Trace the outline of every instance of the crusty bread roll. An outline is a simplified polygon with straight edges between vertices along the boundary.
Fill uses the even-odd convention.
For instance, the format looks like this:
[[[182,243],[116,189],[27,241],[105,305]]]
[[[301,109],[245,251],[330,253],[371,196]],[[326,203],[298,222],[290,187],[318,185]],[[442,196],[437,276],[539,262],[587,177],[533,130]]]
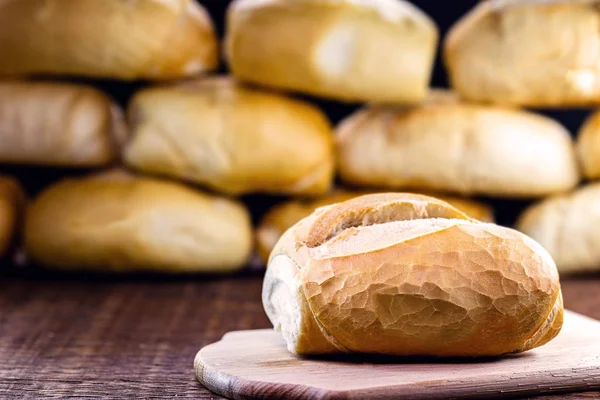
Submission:
[[[256,233],[257,249],[259,255],[266,263],[272,250],[285,231],[302,219],[308,216],[318,208],[347,200],[363,195],[367,194],[367,192],[354,192],[339,190],[327,195],[311,200],[291,200],[277,205],[267,212],[258,225]],[[474,200],[436,195],[437,198],[448,203],[473,218],[485,222],[494,222],[493,209],[488,205]]]
[[[124,141],[126,133],[122,112],[101,92],[89,86],[61,83],[19,82],[1,82],[0,90],[0,163],[32,164],[66,166],[83,166],[87,167],[106,165],[118,158],[120,151],[120,143]]]
[[[600,178],[600,112],[595,112],[587,119],[581,128],[577,138],[576,146],[576,150],[579,160],[582,172],[585,177],[589,179],[595,179]]]
[[[0,7],[0,75],[11,76],[49,74],[126,79],[169,79],[192,75],[215,68],[218,63],[217,43],[211,20],[205,10],[193,0],[2,0]]]
[[[9,177],[0,175],[0,258],[4,255],[12,243],[16,233],[19,227],[21,212],[25,202],[25,195],[22,188],[17,181]]]
[[[543,345],[557,335],[562,325],[563,306],[557,270],[549,254],[537,243],[525,235],[505,227],[475,221],[445,202],[425,196],[404,194],[377,194],[362,197],[320,209],[286,232],[271,255],[263,287],[263,305],[275,328],[281,331],[291,352],[301,354],[348,352],[438,356],[488,356],[523,351]]]
[[[227,78],[212,78],[173,86],[147,89],[137,94],[129,107],[130,121],[133,136],[124,153],[125,163],[138,170],[184,179],[205,185],[215,190],[236,195],[253,192],[300,194],[321,194],[330,187],[334,174],[333,136],[330,125],[325,115],[313,105],[276,94],[242,86]]]
[[[179,273],[190,272],[226,272],[241,268],[248,260],[252,245],[250,220],[247,210],[235,201],[206,194],[176,183],[129,175],[119,172],[110,172],[81,179],[67,179],[48,188],[33,202],[27,213],[25,229],[25,242],[27,254],[41,265],[63,269],[95,270],[105,272],[125,272],[148,271]]]
[[[516,225],[517,229],[532,237],[548,250],[553,257],[560,272],[565,274],[589,271],[600,271],[600,247],[598,241],[600,234],[600,183],[593,183],[585,186],[569,194],[548,198],[528,208],[519,218]]]
[[[421,101],[429,84],[439,34],[434,22],[424,13],[408,2],[400,0],[237,0],[231,4],[228,12],[225,51],[233,74],[240,79],[272,87],[301,92],[346,101],[368,101],[392,103],[413,103]]]
[[[350,184],[398,189],[403,188],[454,192],[466,195],[476,194],[505,197],[532,197],[570,190],[579,182],[579,175],[573,143],[566,129],[550,118],[524,111],[458,102],[450,93],[434,90],[427,101],[419,107],[407,108],[369,108],[358,112],[339,124],[337,135],[338,163],[342,179]]]
[[[600,102],[600,46],[598,0],[491,0],[481,2],[469,13],[455,24],[446,37],[444,48],[444,57],[452,86],[464,99],[475,102],[486,102],[526,106],[578,106]]]

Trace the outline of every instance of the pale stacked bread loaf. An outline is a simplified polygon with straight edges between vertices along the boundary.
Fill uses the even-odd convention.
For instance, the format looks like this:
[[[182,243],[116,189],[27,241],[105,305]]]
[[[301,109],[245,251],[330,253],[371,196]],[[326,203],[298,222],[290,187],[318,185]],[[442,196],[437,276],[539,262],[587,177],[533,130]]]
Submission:
[[[113,102],[108,96],[89,86],[61,83],[35,82],[15,82],[0,82],[0,159],[0,163],[5,163],[83,167],[96,167],[108,165],[119,159],[122,146],[126,139],[127,133],[122,111]]]
[[[252,246],[250,217],[244,206],[235,201],[203,193],[178,183],[132,175],[119,171],[112,171],[84,178],[64,180],[47,189],[34,201],[29,210],[25,226],[25,246],[32,258],[43,265],[64,269],[80,269],[119,272],[154,271],[175,273],[232,271],[241,268],[248,259]]]
[[[518,229],[534,238],[551,253],[562,272],[567,273],[600,270],[600,248],[598,244],[600,216],[600,188],[599,183],[592,183],[578,189],[572,193],[548,198],[534,205],[525,211],[517,223]]]
[[[292,194],[322,194],[331,187],[334,171],[333,140],[331,126],[325,115],[316,106],[277,94],[246,87],[228,78],[210,78],[167,87],[150,88],[137,93],[129,107],[129,117],[131,136],[124,150],[125,164],[141,171],[160,174],[202,184],[224,193],[236,195],[257,192]]]
[[[0,76],[11,77],[34,75],[90,76],[103,78],[164,80],[185,77],[214,69],[218,63],[218,50],[213,25],[205,9],[193,0],[134,0],[130,1],[114,0],[3,0],[0,5]]]
[[[422,100],[426,94],[434,61],[438,37],[436,25],[430,18],[408,1],[401,0],[234,0],[228,10],[225,52],[233,74],[242,80],[275,88],[300,92],[345,101],[370,101],[392,103],[413,103]]]
[[[483,0],[450,29],[444,44],[444,57],[452,87],[467,101],[510,105],[563,107],[577,105],[592,105],[600,103],[600,37],[597,26],[600,22],[597,0]]]
[[[340,124],[336,133],[338,164],[341,178],[350,184],[398,189],[447,191],[468,195],[483,195],[505,197],[536,197],[569,190],[575,187],[580,179],[572,141],[567,130],[552,119],[526,111],[462,102],[449,92],[436,90],[420,105],[412,107],[370,107],[353,114]]]

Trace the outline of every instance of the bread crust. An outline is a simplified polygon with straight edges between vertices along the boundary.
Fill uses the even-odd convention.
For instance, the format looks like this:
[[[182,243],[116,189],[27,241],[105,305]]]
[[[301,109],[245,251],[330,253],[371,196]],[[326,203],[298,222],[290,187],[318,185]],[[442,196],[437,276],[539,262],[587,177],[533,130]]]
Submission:
[[[25,205],[26,197],[24,192],[19,182],[11,177],[0,175],[0,257],[4,256],[11,245],[14,241],[20,229],[22,214]]]
[[[56,75],[85,76],[128,80],[141,79],[172,79],[193,75],[216,68],[218,61],[217,41],[212,23],[204,8],[192,0],[43,0],[5,0],[0,3],[0,66],[0,75],[7,76],[40,75]]]
[[[369,101],[391,103],[414,103],[422,100],[429,84],[438,38],[437,28],[432,20],[413,5],[402,0],[329,0],[325,1],[303,0],[235,0],[228,9],[225,54],[234,75],[239,79],[275,88],[300,92],[345,101]]]
[[[521,110],[462,103],[449,92],[434,90],[426,102],[417,107],[371,107],[357,112],[346,119],[337,127],[336,140],[339,172],[342,179],[351,185],[381,187],[392,189],[428,190],[473,195],[526,198],[568,191],[576,186],[580,178],[573,143],[568,131],[557,122],[544,116]]]
[[[272,250],[285,231],[304,218],[308,216],[318,208],[347,200],[363,195],[369,192],[337,190],[327,195],[313,199],[297,199],[288,201],[275,206],[267,212],[261,220],[256,231],[257,250],[259,255],[262,259],[266,263]],[[471,217],[484,222],[494,222],[494,213],[492,208],[487,204],[473,200],[446,196],[441,196],[436,194],[435,197],[444,201],[464,212]]]
[[[600,103],[600,34],[597,27],[600,23],[599,0],[559,0],[547,1],[533,0],[495,1],[482,1],[470,12],[454,25],[446,37],[444,45],[444,57],[452,87],[467,101],[521,106],[544,107],[583,106]]]
[[[244,86],[229,78],[220,77],[188,82],[173,86],[143,90],[134,97],[128,110],[133,137],[125,149],[124,158],[128,165],[138,170],[183,179],[205,185],[217,191],[235,195],[256,192],[315,195],[326,192],[331,185],[334,173],[333,134],[327,117],[316,107],[308,103],[281,95]]]
[[[34,82],[15,82],[0,82],[0,163],[26,164],[83,167],[103,166],[111,163],[119,158],[122,144],[127,134],[122,112],[105,94],[89,86],[64,83]]]
[[[600,226],[600,212],[597,205],[600,200],[600,183],[591,183],[580,188],[571,193],[545,199],[531,206],[522,213],[516,224],[517,229],[532,237],[548,250],[554,259],[561,274],[567,274],[600,270],[600,249],[597,244],[598,233],[598,226]]]
[[[152,271],[164,273],[225,272],[241,269],[248,260],[252,245],[250,217],[246,209],[239,202],[203,193],[180,184],[116,172],[110,172],[84,178],[63,180],[49,187],[34,200],[27,213],[25,229],[25,242],[27,254],[40,264],[51,268],[93,270],[104,272],[127,272]]]
[[[537,243],[519,232],[492,224],[475,221],[445,202],[426,196],[396,193],[368,195],[319,209],[286,232],[271,255],[264,285],[263,300],[267,314],[275,326],[283,332],[290,351],[299,354],[350,352],[401,355],[450,356],[488,356],[523,351],[542,345],[557,335],[562,325],[562,300],[557,270],[549,254]],[[284,281],[286,287],[297,290],[279,290]]]

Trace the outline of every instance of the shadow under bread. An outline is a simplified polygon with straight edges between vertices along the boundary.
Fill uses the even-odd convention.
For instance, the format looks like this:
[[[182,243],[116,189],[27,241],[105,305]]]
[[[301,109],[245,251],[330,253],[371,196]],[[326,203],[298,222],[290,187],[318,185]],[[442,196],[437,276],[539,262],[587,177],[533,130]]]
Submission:
[[[522,353],[513,353],[497,356],[457,357],[423,356],[396,356],[376,354],[346,354],[322,355],[300,356],[300,359],[315,361],[323,361],[346,364],[408,364],[418,364],[431,365],[433,369],[435,364],[440,364],[444,365],[453,364],[457,365],[464,364],[495,363],[506,358],[526,358],[535,355],[531,352],[524,352]],[[287,360],[281,361],[266,361],[260,364],[271,367],[284,366],[277,363],[285,364],[291,362]]]
[[[116,283],[147,283],[154,284],[192,282],[215,282],[229,280],[249,280],[260,278],[265,274],[263,270],[244,268],[243,270],[224,273],[174,273],[170,274],[162,272],[115,272],[79,271],[48,269],[36,264],[19,267],[15,266],[10,260],[2,260],[0,264],[0,279],[7,278],[26,281],[39,282],[90,282],[110,285]]]

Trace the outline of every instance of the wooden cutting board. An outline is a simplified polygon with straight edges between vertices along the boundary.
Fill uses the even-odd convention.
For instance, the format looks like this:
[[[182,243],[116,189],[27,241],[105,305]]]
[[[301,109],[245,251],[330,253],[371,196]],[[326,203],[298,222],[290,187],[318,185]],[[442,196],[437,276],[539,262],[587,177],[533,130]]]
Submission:
[[[196,376],[201,383],[215,393],[233,399],[362,399],[366,398],[387,399],[415,399],[492,398],[579,391],[600,388],[600,322],[572,312],[566,312],[564,326],[558,337],[545,346],[525,353],[483,360],[452,360],[429,362],[423,359],[374,358],[362,357],[327,359],[310,359],[297,357],[289,353],[280,334],[271,330],[257,330],[230,332],[219,341],[201,349],[195,359]]]

